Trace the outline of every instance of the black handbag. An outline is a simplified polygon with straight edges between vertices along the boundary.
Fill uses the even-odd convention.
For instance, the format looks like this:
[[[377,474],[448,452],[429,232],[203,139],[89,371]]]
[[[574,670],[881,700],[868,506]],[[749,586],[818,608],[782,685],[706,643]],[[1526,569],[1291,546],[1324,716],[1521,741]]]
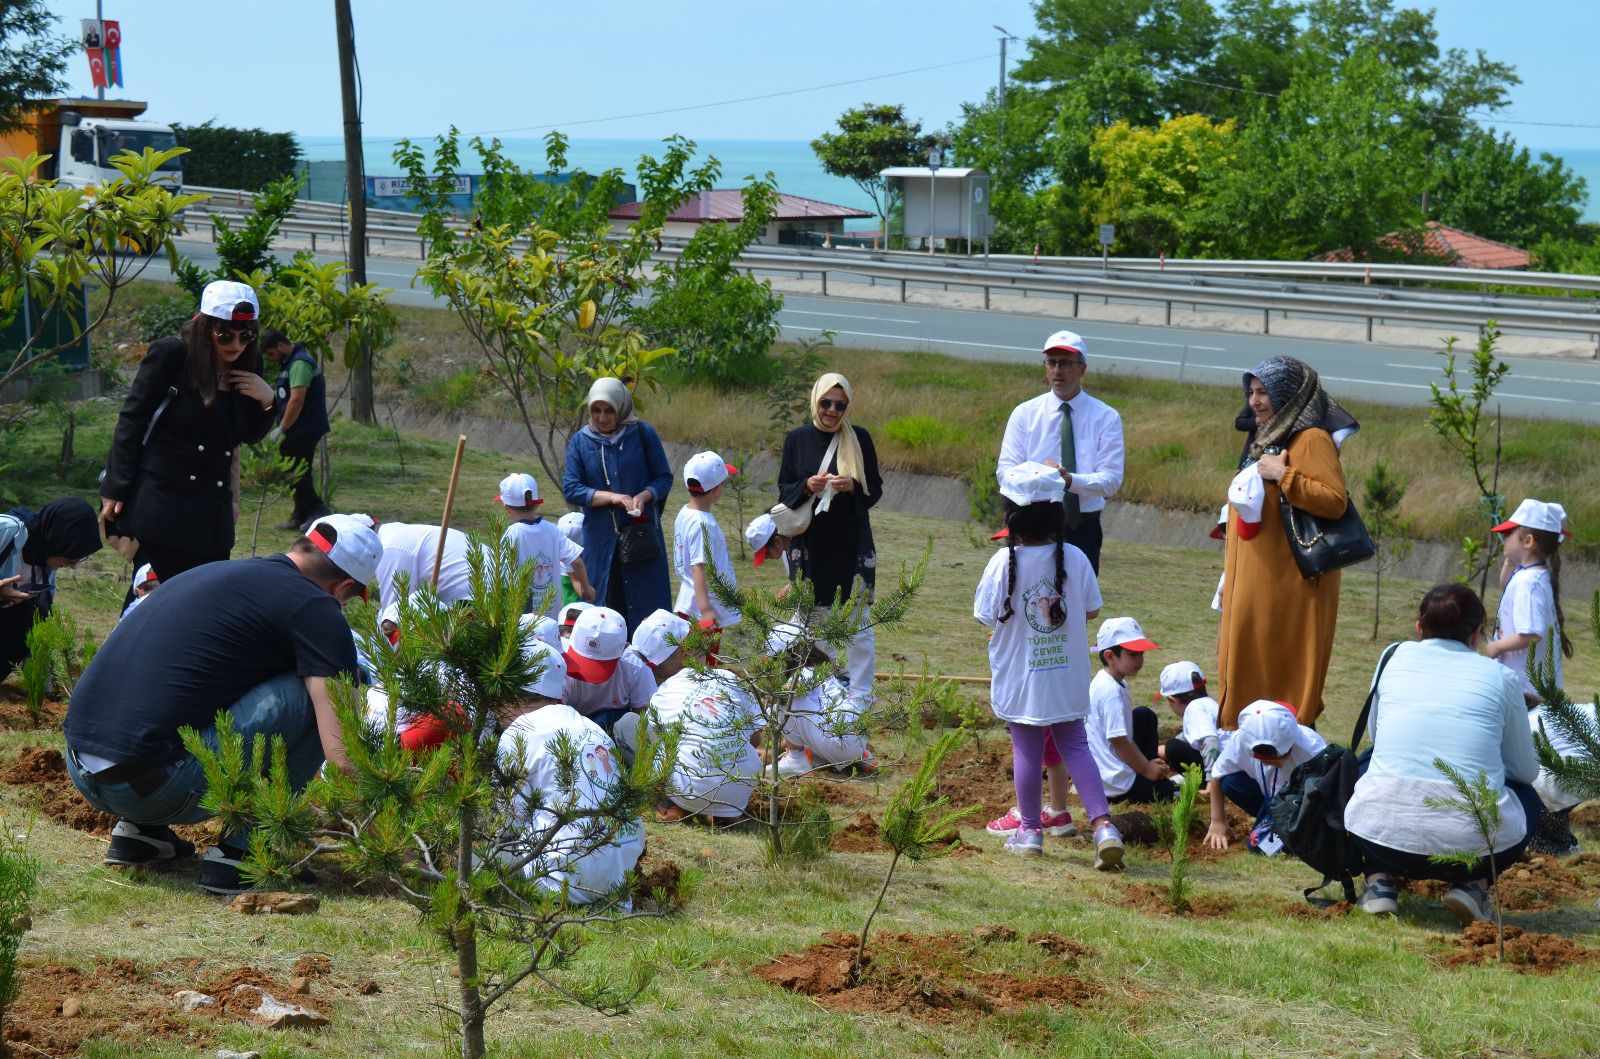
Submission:
[[[661,556],[662,552],[660,541],[652,521],[636,522],[631,521],[626,524],[619,524],[613,511],[613,522],[617,529],[617,552],[619,560],[624,564],[629,564],[654,560]]]
[[[1352,501],[1348,500],[1344,513],[1337,519],[1323,519],[1293,507],[1280,491],[1280,513],[1290,550],[1303,578],[1308,579],[1369,559],[1375,554],[1375,547]]]

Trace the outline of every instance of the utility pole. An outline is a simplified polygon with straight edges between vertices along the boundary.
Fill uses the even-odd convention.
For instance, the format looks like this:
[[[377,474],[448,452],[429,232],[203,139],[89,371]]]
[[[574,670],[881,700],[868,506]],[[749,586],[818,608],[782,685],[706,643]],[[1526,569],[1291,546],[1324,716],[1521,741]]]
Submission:
[[[1019,39],[997,24],[991,25],[999,34],[999,57],[1000,61],[998,87],[998,136],[997,171],[994,175],[993,185],[1004,185],[1004,169],[1007,151],[1005,133],[1007,78],[1007,42]],[[994,199],[991,192],[991,204]]]
[[[355,285],[366,284],[366,233],[367,227],[360,111],[357,96],[355,39],[350,0],[334,0],[344,126],[345,180],[350,213],[350,232],[347,250],[349,270],[348,282]],[[352,369],[351,412],[354,422],[376,423],[371,350],[364,342],[358,361]]]

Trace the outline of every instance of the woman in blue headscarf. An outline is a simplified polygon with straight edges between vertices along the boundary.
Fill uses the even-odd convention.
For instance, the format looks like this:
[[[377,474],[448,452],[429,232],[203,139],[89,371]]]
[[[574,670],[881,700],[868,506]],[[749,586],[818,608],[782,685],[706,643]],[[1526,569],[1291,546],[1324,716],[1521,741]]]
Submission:
[[[584,563],[595,591],[595,602],[624,614],[630,634],[645,617],[658,609],[672,609],[662,517],[673,473],[656,430],[635,417],[632,397],[623,381],[608,377],[594,381],[585,401],[590,421],[569,440],[561,491],[569,502],[584,510],[583,535]]]

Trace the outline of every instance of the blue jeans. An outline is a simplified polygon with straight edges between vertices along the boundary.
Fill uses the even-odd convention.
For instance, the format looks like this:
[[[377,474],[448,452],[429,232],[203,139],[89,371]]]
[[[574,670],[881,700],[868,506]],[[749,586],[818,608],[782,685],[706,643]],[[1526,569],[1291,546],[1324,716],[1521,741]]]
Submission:
[[[1244,772],[1234,772],[1221,777],[1221,790],[1225,797],[1253,819],[1256,824],[1270,823],[1270,805],[1257,779],[1253,778]]]
[[[247,756],[257,732],[269,737],[280,734],[286,743],[288,776],[293,789],[301,790],[320,769],[324,756],[313,705],[303,679],[291,673],[276,677],[253,688],[227,708],[235,731],[243,736]],[[200,761],[188,754],[167,766],[167,779],[147,794],[137,793],[127,782],[101,783],[81,771],[71,748],[64,758],[69,779],[92,806],[134,823],[154,825],[196,824],[213,816],[199,804],[209,787]],[[214,751],[219,746],[214,724],[201,731],[202,740]]]

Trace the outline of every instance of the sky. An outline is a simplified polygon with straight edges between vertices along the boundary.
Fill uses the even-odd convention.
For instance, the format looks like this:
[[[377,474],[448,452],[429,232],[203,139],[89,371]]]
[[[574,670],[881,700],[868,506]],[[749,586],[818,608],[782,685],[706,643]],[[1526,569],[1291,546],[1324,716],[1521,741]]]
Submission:
[[[430,137],[453,123],[464,133],[539,137],[553,125],[581,138],[657,138],[676,131],[695,139],[808,140],[829,129],[841,111],[866,101],[901,102],[930,129],[959,118],[961,102],[980,100],[999,75],[996,23],[1025,39],[1034,29],[1030,0],[594,0],[580,4],[476,0],[446,5],[434,0],[352,0],[362,78],[366,137]],[[236,3],[225,0],[102,0],[104,17],[121,21],[126,86],[110,96],[147,100],[152,120],[256,127],[311,136],[340,134],[341,119],[333,5],[325,0]],[[1600,116],[1588,72],[1600,34],[1600,0],[1434,0],[1441,42],[1514,64],[1523,80],[1500,116],[1503,128],[1527,146],[1600,149]],[[94,0],[46,0],[74,37],[79,19],[94,16]],[[93,95],[86,60],[80,55],[70,66],[73,93]],[[764,94],[766,99],[702,107]]]

